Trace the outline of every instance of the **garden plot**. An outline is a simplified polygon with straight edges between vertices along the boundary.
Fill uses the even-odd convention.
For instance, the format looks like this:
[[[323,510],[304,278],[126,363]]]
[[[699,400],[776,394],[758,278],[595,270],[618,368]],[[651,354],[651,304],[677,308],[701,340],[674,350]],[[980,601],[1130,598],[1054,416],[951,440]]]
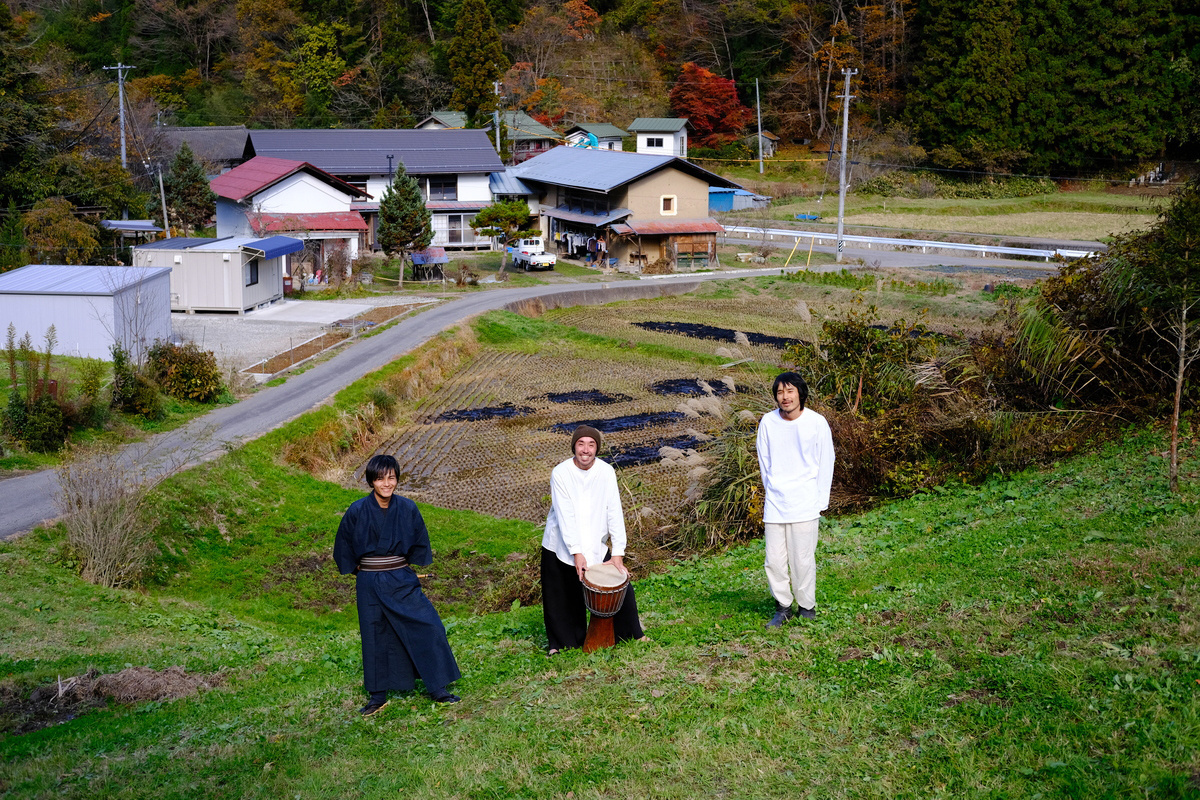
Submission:
[[[697,452],[721,424],[726,410],[715,386],[728,398],[734,379],[723,380],[719,369],[694,367],[661,358],[623,359],[578,358],[567,352],[518,353],[486,350],[424,400],[411,421],[396,430],[374,452],[394,454],[401,468],[398,492],[441,507],[473,510],[500,517],[542,522],[549,509],[549,478],[552,467],[570,456],[570,433],[578,424],[591,424],[606,434],[602,457],[618,465],[629,524],[652,523],[676,510],[702,473],[704,457]],[[659,384],[668,380],[675,389],[665,393]]]

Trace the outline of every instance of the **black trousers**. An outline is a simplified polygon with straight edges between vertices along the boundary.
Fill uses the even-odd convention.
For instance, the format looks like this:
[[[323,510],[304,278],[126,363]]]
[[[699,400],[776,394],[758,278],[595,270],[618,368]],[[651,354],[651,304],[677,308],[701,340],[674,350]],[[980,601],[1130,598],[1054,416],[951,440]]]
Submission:
[[[582,647],[585,640],[588,621],[582,586],[574,566],[562,563],[553,551],[542,547],[541,572],[543,616],[546,628],[549,648],[559,650]],[[641,638],[644,634],[640,622],[633,585],[629,584],[622,607],[613,618],[614,636],[618,642]]]

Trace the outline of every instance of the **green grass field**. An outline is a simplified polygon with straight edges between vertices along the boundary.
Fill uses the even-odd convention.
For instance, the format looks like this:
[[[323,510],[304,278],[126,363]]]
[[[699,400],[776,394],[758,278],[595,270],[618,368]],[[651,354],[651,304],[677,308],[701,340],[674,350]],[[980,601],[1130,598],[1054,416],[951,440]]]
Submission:
[[[484,593],[525,576],[542,537],[536,524],[423,506],[438,557],[424,582],[442,613],[463,672],[461,705],[435,707],[421,695],[396,696],[384,713],[364,721],[355,712],[364,700],[353,584],[333,569],[329,556],[339,515],[362,491],[316,480],[281,463],[285,445],[364,400],[373,386],[414,359],[407,356],[274,433],[165,483],[152,500],[162,551],[141,591],[99,589],[78,580],[59,528],[0,544],[0,791],[7,797],[462,797],[594,798],[1193,797],[1200,795],[1200,559],[1197,444],[1185,447],[1181,495],[1167,492],[1162,435],[1139,429],[1098,453],[972,486],[951,486],[865,513],[826,520],[818,553],[818,618],[769,632],[762,628],[771,611],[759,542],[710,556],[681,555],[638,581],[639,604],[651,642],[547,658],[539,607],[513,602],[505,613],[475,614]],[[182,699],[105,705],[26,733],[33,689],[88,673],[177,666],[208,678],[216,687]],[[552,321],[492,314],[477,326],[482,344],[551,334]],[[784,285],[761,279],[710,290],[710,305],[747,291],[764,303]],[[631,359],[643,347],[567,328],[586,348],[614,347]],[[984,313],[964,297],[916,295],[911,302],[961,304],[963,313]]]

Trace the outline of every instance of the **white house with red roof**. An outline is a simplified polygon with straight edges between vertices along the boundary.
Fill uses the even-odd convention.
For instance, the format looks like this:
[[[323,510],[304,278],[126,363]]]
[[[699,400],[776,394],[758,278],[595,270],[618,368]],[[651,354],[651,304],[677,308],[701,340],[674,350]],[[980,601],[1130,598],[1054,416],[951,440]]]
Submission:
[[[320,269],[336,247],[345,247],[351,260],[356,259],[368,226],[361,214],[351,208],[354,202],[371,198],[366,190],[352,185],[306,162],[263,156],[256,156],[210,181],[210,187],[217,196],[216,217],[217,237],[264,237],[279,234],[304,240],[315,260],[314,269]]]

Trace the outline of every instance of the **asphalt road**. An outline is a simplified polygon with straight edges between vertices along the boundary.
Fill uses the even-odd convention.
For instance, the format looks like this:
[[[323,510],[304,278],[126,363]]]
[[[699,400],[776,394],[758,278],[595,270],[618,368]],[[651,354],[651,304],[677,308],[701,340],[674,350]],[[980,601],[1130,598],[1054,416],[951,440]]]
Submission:
[[[336,356],[273,387],[264,388],[234,405],[221,407],[180,428],[151,438],[146,444],[132,446],[129,456],[146,466],[148,474],[156,476],[173,465],[201,463],[268,432],[326,402],[340,390],[416,348],[441,331],[474,316],[522,300],[575,294],[562,300],[568,304],[630,299],[637,293],[661,291],[673,283],[676,289],[703,280],[727,279],[759,274],[778,274],[778,268],[667,277],[652,280],[546,285],[528,288],[491,290],[460,297],[403,320],[389,329],[349,345]],[[47,470],[0,480],[0,539],[11,538],[58,517],[54,499],[58,488],[54,470]],[[931,267],[943,270],[986,268],[990,271],[1009,269],[1030,274],[1045,273],[1047,266],[1031,262],[937,256],[864,250],[846,252],[847,261],[860,258],[870,264],[880,261],[886,266]]]

